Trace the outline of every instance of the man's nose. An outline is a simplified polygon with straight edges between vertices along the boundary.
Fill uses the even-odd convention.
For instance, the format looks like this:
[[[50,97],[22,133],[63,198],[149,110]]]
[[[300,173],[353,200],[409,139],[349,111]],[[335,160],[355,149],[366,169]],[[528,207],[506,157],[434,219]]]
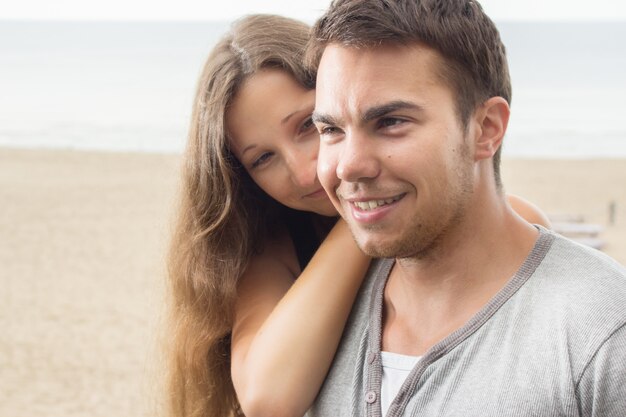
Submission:
[[[343,181],[352,182],[357,182],[378,177],[380,170],[380,166],[375,153],[376,149],[368,139],[366,135],[356,132],[347,134],[344,140],[343,147],[337,162],[337,177]]]

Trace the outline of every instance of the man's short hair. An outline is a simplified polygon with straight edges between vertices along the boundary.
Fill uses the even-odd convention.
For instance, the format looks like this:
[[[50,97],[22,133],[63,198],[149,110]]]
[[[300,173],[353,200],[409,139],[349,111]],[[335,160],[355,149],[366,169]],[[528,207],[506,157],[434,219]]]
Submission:
[[[425,45],[439,52],[443,58],[438,70],[441,78],[456,94],[456,110],[462,126],[466,129],[470,117],[478,105],[491,97],[499,96],[511,102],[511,86],[505,51],[495,24],[484,12],[479,3],[473,0],[334,0],[327,11],[314,25],[307,52],[307,62],[310,68],[317,68],[325,47],[330,44],[359,48],[383,46],[387,44],[408,45],[415,43]],[[501,147],[493,157],[496,184],[501,187],[501,180],[499,170]]]

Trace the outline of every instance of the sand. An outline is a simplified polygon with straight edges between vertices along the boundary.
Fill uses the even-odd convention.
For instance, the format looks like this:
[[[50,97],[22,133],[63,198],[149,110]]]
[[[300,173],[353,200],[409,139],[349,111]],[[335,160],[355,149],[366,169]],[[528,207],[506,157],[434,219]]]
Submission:
[[[555,218],[566,216],[580,216],[586,222],[600,225],[603,229],[600,237],[605,243],[604,252],[626,266],[626,160],[527,160],[503,160],[502,175],[506,191],[525,197],[539,206],[549,215]],[[613,216],[611,216],[611,204],[615,207]]]
[[[164,309],[164,257],[176,193],[179,156],[0,149],[0,333],[0,417],[155,416],[159,399],[158,331]],[[626,265],[626,161],[554,161],[506,160],[503,173],[507,191],[529,198],[549,213],[567,213],[585,216],[585,220],[603,224],[607,252]],[[608,206],[613,200],[616,205],[615,222],[610,226]]]
[[[141,416],[154,415],[157,360],[156,333],[163,310],[164,252],[168,234],[168,222],[175,193],[178,157],[172,156],[108,154],[56,151],[24,151],[0,150],[0,283],[0,417]]]

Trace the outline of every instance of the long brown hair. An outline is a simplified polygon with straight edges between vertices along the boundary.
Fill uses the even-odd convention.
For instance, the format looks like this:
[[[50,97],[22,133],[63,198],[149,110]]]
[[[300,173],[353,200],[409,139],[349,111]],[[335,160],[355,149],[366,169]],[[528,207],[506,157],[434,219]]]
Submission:
[[[303,56],[310,28],[303,23],[282,17],[269,15],[252,15],[237,21],[211,52],[200,78],[194,103],[190,130],[182,168],[182,183],[179,215],[170,250],[169,263],[169,288],[171,299],[170,324],[167,343],[171,349],[168,355],[168,407],[170,417],[231,416],[240,413],[230,374],[230,334],[232,327],[237,284],[251,256],[258,250],[264,239],[267,222],[276,208],[273,201],[258,189],[229,150],[228,134],[225,127],[225,113],[244,80],[263,68],[281,68],[307,88],[314,88],[314,76],[303,67]]]

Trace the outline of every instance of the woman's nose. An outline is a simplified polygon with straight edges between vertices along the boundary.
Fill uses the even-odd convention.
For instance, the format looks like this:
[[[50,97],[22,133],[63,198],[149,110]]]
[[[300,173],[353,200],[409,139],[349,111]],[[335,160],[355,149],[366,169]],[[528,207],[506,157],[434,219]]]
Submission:
[[[314,155],[309,152],[295,152],[289,156],[288,163],[290,174],[293,183],[302,188],[308,188],[314,185],[317,181],[317,161],[316,154]]]

